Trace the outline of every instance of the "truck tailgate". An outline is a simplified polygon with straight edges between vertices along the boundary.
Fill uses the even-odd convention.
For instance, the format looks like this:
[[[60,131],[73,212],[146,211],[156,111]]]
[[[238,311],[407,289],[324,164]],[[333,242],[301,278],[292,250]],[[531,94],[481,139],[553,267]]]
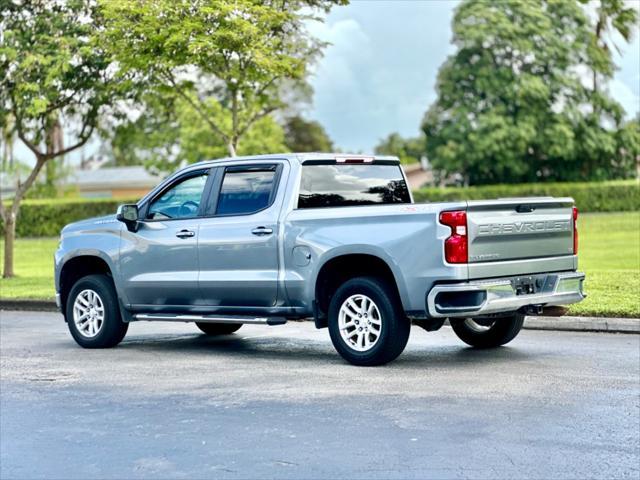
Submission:
[[[467,219],[469,246],[469,264],[492,262],[502,262],[565,256],[569,257],[573,255],[573,198],[516,198],[485,201],[468,201]]]

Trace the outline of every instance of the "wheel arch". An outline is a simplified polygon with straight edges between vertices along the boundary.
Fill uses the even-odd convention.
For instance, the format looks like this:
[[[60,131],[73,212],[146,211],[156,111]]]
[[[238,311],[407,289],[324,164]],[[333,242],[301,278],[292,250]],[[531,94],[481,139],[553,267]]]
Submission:
[[[406,291],[402,277],[395,263],[380,252],[338,252],[326,257],[318,269],[313,283],[314,315],[318,326],[324,326],[330,298],[340,285],[349,279],[359,276],[373,276],[385,278],[394,288],[403,306],[405,305]]]
[[[68,296],[73,286],[79,279],[91,274],[105,274],[113,279],[113,270],[109,261],[100,255],[95,253],[84,253],[66,259],[60,268],[59,279],[59,287],[61,310],[65,313]]]

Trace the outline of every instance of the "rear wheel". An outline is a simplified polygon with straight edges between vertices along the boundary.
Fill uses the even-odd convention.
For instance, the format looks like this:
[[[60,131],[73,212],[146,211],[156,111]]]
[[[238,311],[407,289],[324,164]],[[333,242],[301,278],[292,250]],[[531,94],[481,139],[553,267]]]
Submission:
[[[122,321],[118,305],[117,295],[111,278],[106,275],[97,274],[84,277],[78,280],[72,288],[67,299],[65,316],[70,333],[78,344],[85,348],[108,348],[116,346],[124,337],[128,329],[128,323]]]
[[[464,342],[471,346],[479,348],[492,348],[507,344],[516,337],[522,328],[525,317],[523,314],[516,313],[510,316],[490,319],[484,318],[478,318],[450,319],[450,323],[457,336]]]
[[[242,324],[236,323],[214,323],[196,322],[196,326],[204,333],[208,335],[225,335],[230,334],[235,332],[241,328]]]
[[[408,341],[410,330],[410,323],[405,315],[395,291],[388,283],[381,279],[373,277],[359,277],[346,281],[334,294],[329,307],[328,327],[333,345],[341,356],[350,363],[361,366],[372,366],[385,364],[397,358],[403,351]]]

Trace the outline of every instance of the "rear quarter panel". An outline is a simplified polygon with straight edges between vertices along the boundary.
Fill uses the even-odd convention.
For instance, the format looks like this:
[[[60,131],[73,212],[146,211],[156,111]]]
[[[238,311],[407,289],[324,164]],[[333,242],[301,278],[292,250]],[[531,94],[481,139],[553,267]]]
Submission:
[[[322,266],[331,259],[347,254],[368,254],[378,257],[387,263],[394,275],[405,311],[425,311],[425,296],[435,281],[450,280],[466,280],[468,267],[447,265],[443,257],[443,241],[450,233],[449,228],[438,223],[439,212],[445,209],[466,208],[466,202],[441,204],[413,204],[307,209],[292,210],[285,220],[284,258],[285,268],[285,287],[290,305],[300,307],[310,313],[315,294],[315,284]],[[311,255],[307,264],[303,266],[297,253],[301,249]]]

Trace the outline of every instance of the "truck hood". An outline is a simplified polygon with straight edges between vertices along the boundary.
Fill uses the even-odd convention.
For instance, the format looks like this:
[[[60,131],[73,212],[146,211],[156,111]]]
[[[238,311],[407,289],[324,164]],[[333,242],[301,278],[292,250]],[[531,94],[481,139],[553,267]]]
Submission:
[[[102,228],[108,225],[112,228],[116,226],[115,224],[119,223],[114,213],[106,216],[96,217],[83,220],[68,224],[62,230],[61,234],[64,235],[69,233],[95,229],[96,228]]]

